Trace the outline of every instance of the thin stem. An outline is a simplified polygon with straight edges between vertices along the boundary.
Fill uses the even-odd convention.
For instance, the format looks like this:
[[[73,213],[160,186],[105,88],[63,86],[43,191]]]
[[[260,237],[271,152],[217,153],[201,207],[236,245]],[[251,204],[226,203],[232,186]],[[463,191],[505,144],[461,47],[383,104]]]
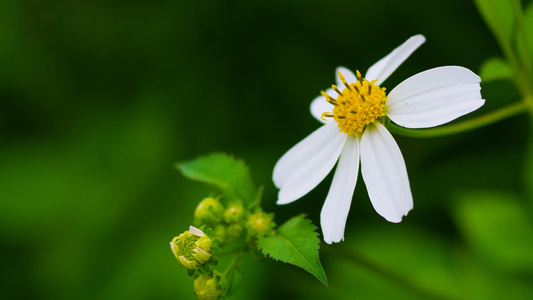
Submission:
[[[322,250],[329,252],[336,257],[341,257],[353,263],[363,267],[403,287],[424,299],[449,300],[449,298],[435,293],[417,285],[417,284],[382,267],[363,256],[352,249],[342,245],[335,245],[335,247],[327,247]]]
[[[528,99],[524,99],[524,101],[507,106],[479,117],[470,119],[459,123],[428,129],[410,129],[402,127],[392,123],[387,127],[391,132],[402,135],[412,137],[427,138],[443,136],[462,132],[482,127],[505,119],[517,115],[526,111],[532,105]]]
[[[530,118],[531,117],[533,117],[533,95],[529,95],[524,98],[524,104],[528,105],[529,109]]]
[[[240,263],[244,254],[242,251],[235,254],[232,260],[226,268],[223,274],[225,276],[231,271],[238,267],[238,266]]]
[[[243,252],[247,251],[249,248],[248,244],[246,243],[233,248],[226,251],[222,251],[217,254],[219,256],[223,256],[236,253]]]
[[[528,71],[531,71],[532,66],[531,65],[531,58],[529,45],[528,41],[528,37],[525,25],[524,15],[522,7],[520,0],[514,0],[512,3],[518,29],[518,34],[520,35],[523,49],[525,51],[522,53],[524,56],[524,62]]]
[[[524,91],[531,92],[530,80],[532,73],[532,63],[529,46],[527,33],[526,32],[524,16],[522,6],[519,0],[513,0],[512,3],[514,16],[515,16],[517,35],[515,37],[517,40],[516,44],[517,48],[517,52],[518,56],[522,59],[522,63],[520,64],[520,68],[523,68],[523,71],[519,69],[515,71],[520,71],[522,72],[515,72],[516,75],[520,76],[520,78],[516,78],[517,81],[523,81],[524,87],[523,86]]]

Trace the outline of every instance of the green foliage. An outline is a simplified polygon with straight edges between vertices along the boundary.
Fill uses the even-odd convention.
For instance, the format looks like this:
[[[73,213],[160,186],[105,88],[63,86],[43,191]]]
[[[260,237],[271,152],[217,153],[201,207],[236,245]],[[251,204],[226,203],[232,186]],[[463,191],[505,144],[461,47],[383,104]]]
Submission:
[[[487,262],[479,259],[478,253],[453,236],[438,234],[433,229],[406,222],[398,226],[382,226],[371,224],[351,235],[342,246],[329,247],[322,252],[329,258],[335,258],[328,261],[329,281],[336,285],[328,290],[310,286],[310,280],[296,285],[294,293],[303,285],[307,286],[303,299],[412,299],[416,300],[427,299],[449,300],[456,299],[481,299],[485,300],[514,299],[532,299],[533,293],[530,277],[523,273],[510,274],[506,271],[497,270]]]
[[[461,299],[465,292],[462,282],[464,278],[456,278],[463,274],[467,276],[472,274],[456,270],[457,264],[453,263],[453,258],[457,253],[454,247],[441,238],[421,228],[402,225],[404,226],[383,228],[371,226],[351,237],[347,242],[342,252],[337,249],[332,249],[336,257],[342,257],[343,264],[336,263],[332,267],[330,274],[341,272],[342,267],[348,269],[349,279],[344,279],[330,275],[331,282],[341,280],[340,284],[346,289],[345,293],[352,293],[355,297],[364,299],[364,295],[371,289],[383,290],[379,293],[373,293],[375,299]],[[391,284],[385,280],[392,280],[398,284]]]
[[[527,199],[530,206],[533,206],[533,149],[533,136],[529,135],[527,138],[527,148],[525,159],[524,170],[523,183],[526,189]]]
[[[290,219],[278,228],[275,236],[261,237],[257,239],[258,248],[265,254],[276,260],[280,260],[300,267],[312,274],[325,285],[327,286],[327,279],[319,259],[319,240],[317,236],[316,227],[312,225],[310,220],[306,219],[303,215],[299,215]]]
[[[514,20],[512,4],[510,0],[474,0],[480,12],[488,26],[492,31],[503,48],[511,47],[510,46],[513,29]]]
[[[533,22],[530,4],[525,15],[522,9],[522,5],[520,0],[475,0],[476,4],[485,21],[495,36],[511,69],[515,84],[523,95],[521,96],[526,96],[531,93],[531,79],[533,75],[532,56],[532,44],[531,40],[533,28],[531,26]]]
[[[227,287],[226,296],[230,296],[236,292],[240,286],[242,282],[243,277],[242,273],[239,269],[235,269],[229,273],[226,278],[227,283]]]
[[[456,207],[456,219],[465,237],[474,250],[489,263],[505,271],[533,273],[533,257],[531,253],[531,245],[533,245],[533,226],[527,208],[516,195],[508,193],[489,191],[476,191],[458,195]]]
[[[264,212],[260,206],[263,188],[255,189],[249,171],[244,162],[225,154],[215,153],[194,160],[177,164],[177,168],[188,178],[214,185],[223,191],[226,204],[220,204],[216,198],[206,198],[202,200],[195,211],[195,215],[204,210],[216,204],[217,210],[224,214],[224,218],[208,218],[211,228],[201,224],[200,230],[206,229],[205,234],[212,237],[214,231],[221,240],[219,244],[223,245],[246,235],[246,241],[236,250],[228,250],[234,257],[224,273],[220,273],[223,281],[228,283],[223,292],[227,295],[234,294],[243,279],[239,267],[243,253],[249,250],[252,256],[259,255],[262,261],[268,255],[276,260],[280,260],[300,267],[317,277],[327,287],[327,278],[319,260],[319,241],[316,231],[316,227],[302,215],[294,217],[275,230],[274,214]],[[212,274],[217,271],[206,264],[199,274]],[[212,261],[217,261],[216,253],[213,253]],[[203,219],[196,217],[197,222]],[[207,213],[214,213],[208,209]],[[219,241],[215,239],[217,247]],[[261,250],[263,255],[258,254]]]
[[[524,13],[524,27],[526,32],[526,36],[525,36],[530,56],[531,55],[533,55],[533,2],[531,2],[527,7]]]
[[[228,201],[241,199],[245,204],[257,203],[256,196],[258,192],[256,189],[247,166],[242,160],[238,160],[231,156],[221,153],[215,153],[194,160],[175,164],[177,169],[181,171],[184,176],[191,179],[211,184],[221,189],[225,195]]]
[[[509,66],[502,58],[498,57],[493,57],[484,62],[480,70],[480,74],[479,74],[483,81],[485,83],[490,81],[506,79],[511,79],[513,75],[512,69]]]

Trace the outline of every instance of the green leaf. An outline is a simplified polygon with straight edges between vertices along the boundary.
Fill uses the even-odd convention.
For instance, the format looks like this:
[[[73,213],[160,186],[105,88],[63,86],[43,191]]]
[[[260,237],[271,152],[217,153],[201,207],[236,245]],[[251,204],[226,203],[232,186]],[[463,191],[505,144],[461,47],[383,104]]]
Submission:
[[[494,57],[485,61],[481,67],[480,72],[480,76],[484,82],[506,79],[512,79],[513,73],[511,69],[507,63],[503,59],[499,57]]]
[[[253,201],[250,203],[249,203],[247,208],[250,210],[254,208],[259,206],[261,202],[262,196],[263,196],[264,186],[260,186],[257,190]]]
[[[249,170],[244,161],[236,159],[229,155],[221,153],[216,153],[205,156],[193,160],[176,164],[177,169],[181,171],[184,176],[191,179],[211,184],[221,189],[227,198],[227,200],[238,199],[242,200],[246,204],[250,204],[256,201],[257,192],[251,177]]]
[[[344,273],[345,279],[351,287],[361,293],[374,291],[369,299],[465,299],[464,295],[468,292],[468,299],[488,299],[478,296],[487,292],[483,289],[477,289],[481,286],[474,284],[463,284],[465,278],[473,273],[460,269],[459,273],[455,268],[459,265],[453,262],[458,251],[457,245],[451,245],[435,231],[431,231],[427,227],[407,223],[392,227],[373,225],[368,225],[365,230],[352,233],[343,244],[327,249],[332,251],[327,255],[336,257],[328,268],[335,268],[330,271],[332,281],[339,285],[339,272]],[[412,297],[414,292],[420,297]]]
[[[258,238],[257,243],[258,247],[264,255],[267,255],[276,260],[280,260],[287,263],[295,265],[302,268],[312,274],[325,285],[327,286],[327,279],[325,273],[319,260],[319,241],[315,226],[311,224],[310,220],[306,219],[303,215],[299,215],[290,219],[277,229],[276,235],[267,237],[262,237]]]
[[[479,253],[488,263],[504,271],[533,272],[533,257],[530,252],[533,244],[533,225],[529,216],[527,206],[522,203],[519,197],[514,194],[490,191],[473,191],[459,194],[457,198],[455,217],[460,229],[473,250]]]
[[[511,48],[511,42],[514,20],[513,8],[510,0],[475,0],[477,7],[488,26],[492,31],[504,51]]]
[[[467,248],[454,237],[450,238],[449,233],[411,223],[402,223],[391,227],[368,224],[364,230],[352,231],[343,244],[327,247],[327,256],[332,258],[328,263],[329,280],[335,283],[335,299],[353,299],[355,293],[363,299],[461,299],[465,300],[484,299],[533,299],[533,289],[529,274],[525,273],[511,274],[507,272],[500,272],[488,262],[482,260],[478,254]],[[331,298],[331,291],[310,286],[304,291],[302,298],[323,299]]]
[[[229,296],[228,297],[232,295],[237,291],[241,284],[243,279],[242,272],[238,269],[234,269],[233,271],[228,274],[226,278],[228,286],[226,292],[226,296]]]

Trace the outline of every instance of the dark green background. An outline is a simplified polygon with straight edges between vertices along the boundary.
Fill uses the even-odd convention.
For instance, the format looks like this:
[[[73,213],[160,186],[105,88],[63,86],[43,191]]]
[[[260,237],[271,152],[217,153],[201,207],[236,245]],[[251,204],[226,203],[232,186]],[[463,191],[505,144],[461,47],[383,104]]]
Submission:
[[[291,205],[275,206],[277,191],[271,181],[272,168],[282,154],[320,125],[309,113],[309,102],[334,81],[334,69],[340,65],[363,71],[414,34],[424,34],[428,41],[385,82],[388,91],[404,79],[426,69],[444,65],[460,65],[477,72],[485,60],[501,53],[472,2],[460,0],[444,1],[83,1],[1,0],[0,5],[0,291],[3,299],[194,299],[191,282],[168,248],[170,239],[187,229],[196,203],[213,191],[210,187],[187,181],[173,168],[173,164],[215,151],[228,152],[248,162],[257,183],[265,186],[264,209],[275,212],[278,223],[304,211],[316,225],[331,177],[308,195]],[[374,212],[360,177],[346,230],[346,246],[361,251],[382,266],[434,292],[444,291],[452,296],[460,292],[469,300],[482,292],[468,294],[469,289],[480,290],[517,274],[490,266],[470,245],[462,230],[456,204],[466,189],[490,189],[509,192],[521,191],[522,156],[524,152],[525,119],[520,117],[478,130],[449,137],[426,139],[396,137],[406,160],[416,207],[400,224],[389,224]],[[234,299],[274,299],[278,297],[297,299],[336,297],[423,299],[422,295],[359,265],[345,262],[331,252],[323,251],[322,260],[330,284],[328,288],[299,268],[269,261],[259,262],[246,258],[243,264],[244,283]],[[487,112],[518,97],[511,84],[499,82],[482,85],[487,104],[474,114]],[[459,268],[442,275],[442,270],[466,262],[480,262],[472,277]],[[521,286],[532,278],[530,270],[509,281]],[[451,291],[449,278],[458,278],[463,290]],[[329,251],[336,246],[320,245]],[[486,272],[497,274],[487,279]]]

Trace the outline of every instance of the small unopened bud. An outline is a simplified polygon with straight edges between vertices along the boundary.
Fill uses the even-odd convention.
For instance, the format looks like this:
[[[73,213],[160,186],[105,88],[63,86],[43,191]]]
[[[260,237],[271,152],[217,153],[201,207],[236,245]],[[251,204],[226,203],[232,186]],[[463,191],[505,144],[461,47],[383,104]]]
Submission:
[[[219,299],[222,294],[224,289],[223,287],[223,283],[221,279],[221,274],[217,272],[214,272],[214,276],[212,278],[210,275],[203,273],[197,278],[195,279],[194,284],[195,295],[196,294],[200,300],[215,300]]]
[[[224,215],[224,220],[229,224],[233,224],[241,222],[243,219],[245,214],[245,210],[242,204],[238,203],[233,203],[225,210]]]
[[[198,205],[195,211],[194,216],[195,221],[200,224],[215,224],[221,222],[224,212],[224,207],[217,198],[209,197],[202,200]]]
[[[227,232],[226,226],[220,224],[219,225],[215,225],[213,229],[213,237],[221,241],[225,241]]]
[[[229,241],[239,237],[243,231],[243,226],[239,224],[233,224],[227,227],[226,233]]]
[[[190,226],[189,230],[174,238],[170,243],[171,249],[178,261],[187,268],[193,270],[199,269],[204,264],[211,258],[212,254],[210,253],[213,245],[213,241],[199,229],[192,226]]]
[[[250,215],[246,223],[246,227],[250,234],[257,237],[261,237],[272,233],[273,229],[276,225],[273,219],[273,213],[266,213],[259,211],[251,215]]]

